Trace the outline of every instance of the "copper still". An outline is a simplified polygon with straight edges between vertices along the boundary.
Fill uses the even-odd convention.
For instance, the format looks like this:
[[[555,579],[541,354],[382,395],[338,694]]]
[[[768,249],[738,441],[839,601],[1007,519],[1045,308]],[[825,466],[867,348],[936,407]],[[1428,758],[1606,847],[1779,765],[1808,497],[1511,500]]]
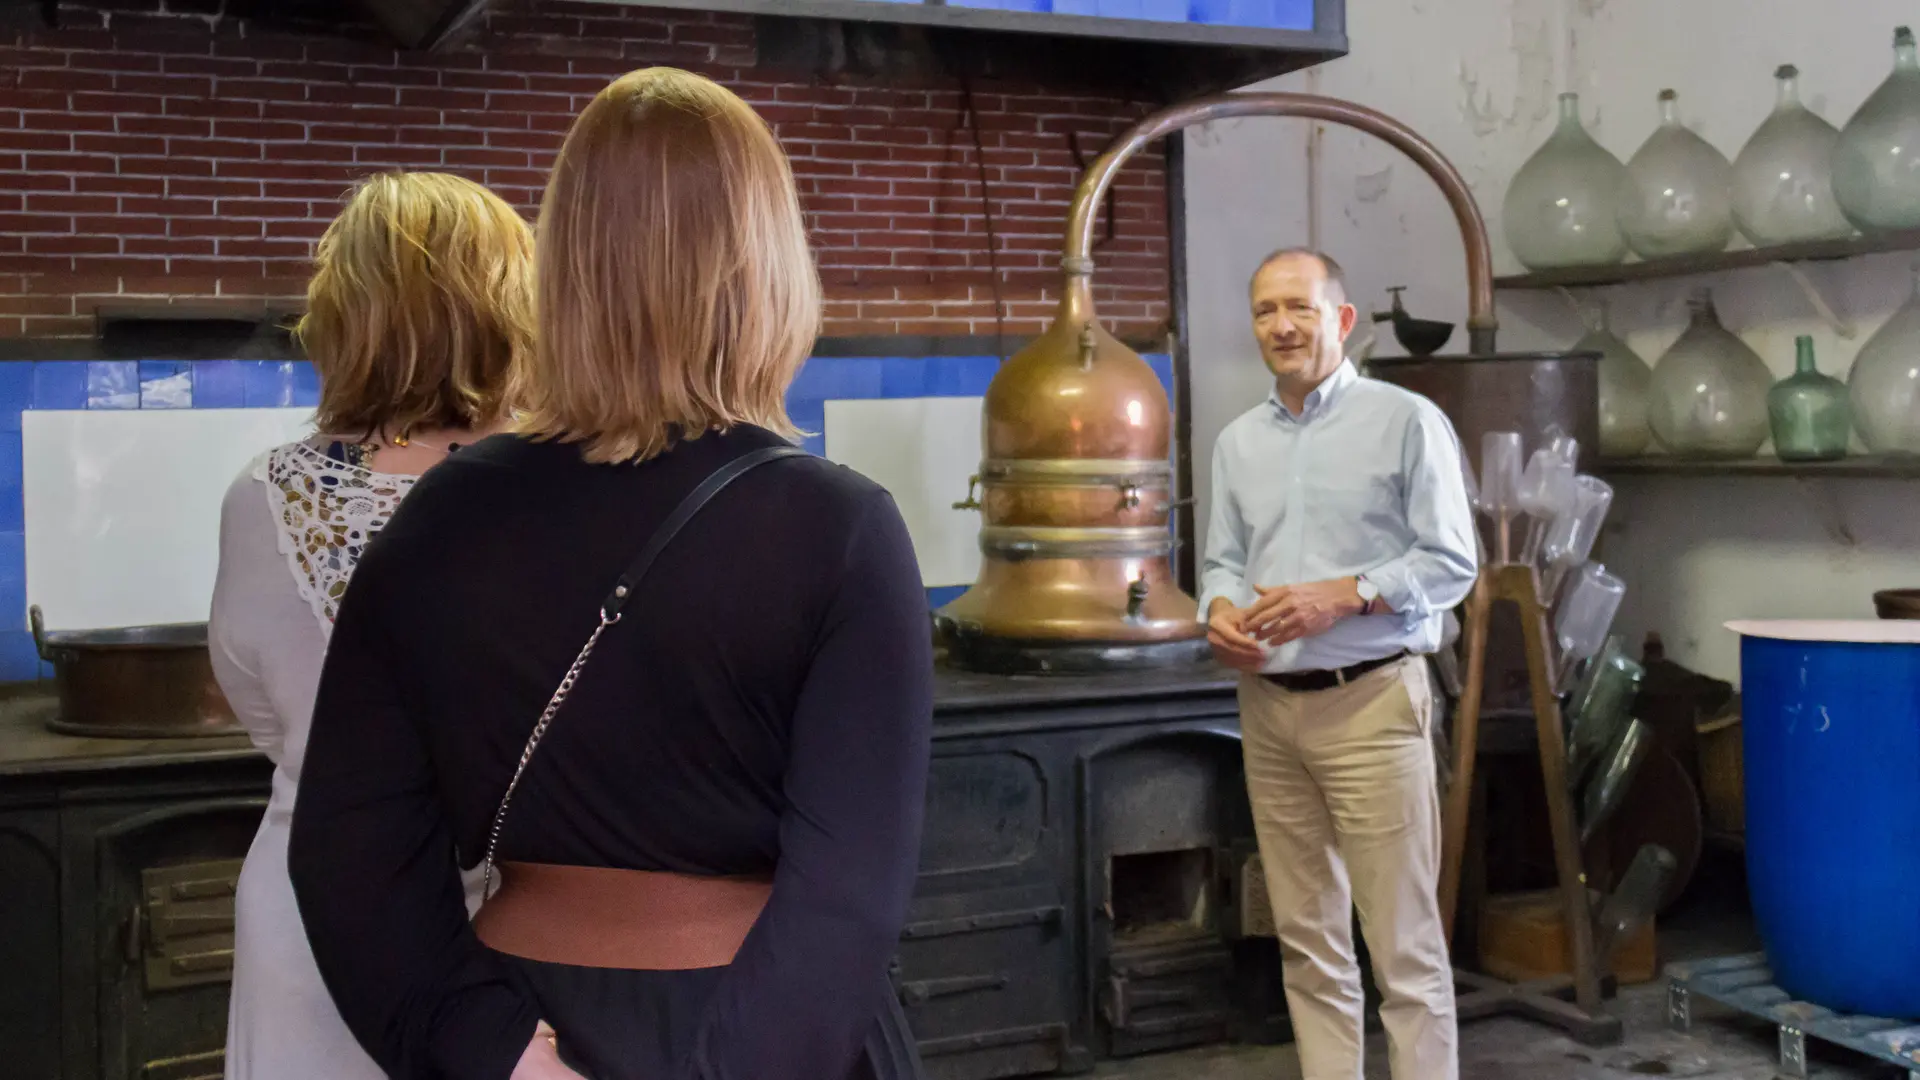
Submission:
[[[982,511],[982,568],[974,586],[935,614],[951,663],[972,670],[1011,674],[1055,674],[1197,662],[1208,653],[1195,601],[1174,579],[1169,559],[1175,540],[1169,525],[1173,504],[1169,402],[1146,361],[1100,326],[1091,291],[1094,216],[1119,168],[1152,140],[1198,123],[1241,116],[1291,116],[1348,126],[1377,135],[1405,153],[1440,185],[1463,231],[1470,282],[1470,333],[1473,352],[1492,352],[1495,327],[1490,249],[1483,220],[1462,177],[1432,145],[1396,120],[1351,102],[1300,93],[1224,94],[1165,109],[1133,126],[1091,166],[1076,190],[1064,236],[1062,300],[1050,328],[1001,367],[986,393],[982,420],[984,457],[966,501],[954,505]]]

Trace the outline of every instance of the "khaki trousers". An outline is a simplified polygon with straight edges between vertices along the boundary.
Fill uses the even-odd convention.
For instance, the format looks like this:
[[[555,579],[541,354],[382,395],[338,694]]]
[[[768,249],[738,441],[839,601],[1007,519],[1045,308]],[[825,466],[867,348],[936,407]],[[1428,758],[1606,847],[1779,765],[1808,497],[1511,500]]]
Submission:
[[[1351,930],[1356,906],[1383,999],[1380,1013],[1389,1041],[1393,1080],[1458,1080],[1457,1031],[1451,966],[1437,900],[1440,817],[1432,734],[1433,710],[1425,660],[1411,658],[1366,674],[1345,686],[1309,693],[1291,692],[1257,676],[1243,676],[1239,691],[1247,782],[1282,956],[1285,990],[1305,1080],[1362,1080],[1363,994]]]

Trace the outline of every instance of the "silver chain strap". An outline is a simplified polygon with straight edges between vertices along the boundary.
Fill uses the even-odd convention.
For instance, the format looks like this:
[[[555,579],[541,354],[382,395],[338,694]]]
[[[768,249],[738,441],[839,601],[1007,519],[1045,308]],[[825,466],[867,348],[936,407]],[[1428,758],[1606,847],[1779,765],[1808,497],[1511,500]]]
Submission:
[[[536,750],[552,723],[558,711],[570,693],[589,657],[605,630],[619,622],[621,614],[608,615],[604,609],[600,612],[600,620],[554,692],[525,745],[515,770],[492,820],[484,862],[482,901],[490,897],[496,853],[511,799]],[[623,596],[627,590],[623,586],[616,591]]]

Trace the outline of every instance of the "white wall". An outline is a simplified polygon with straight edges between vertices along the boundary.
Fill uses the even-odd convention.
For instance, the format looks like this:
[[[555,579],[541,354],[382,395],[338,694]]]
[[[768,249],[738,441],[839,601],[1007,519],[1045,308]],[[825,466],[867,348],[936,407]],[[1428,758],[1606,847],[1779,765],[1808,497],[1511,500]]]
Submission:
[[[1772,0],[1414,0],[1404,5],[1361,0],[1348,6],[1353,55],[1314,71],[1275,80],[1260,89],[1303,90],[1356,100],[1408,122],[1448,155],[1471,184],[1491,230],[1500,273],[1519,269],[1500,235],[1499,210],[1508,180],[1552,129],[1558,92],[1577,90],[1593,135],[1624,161],[1653,129],[1657,91],[1677,89],[1684,120],[1731,157],[1773,106],[1773,68],[1795,62],[1808,104],[1838,126],[1891,69],[1891,29],[1914,13],[1898,0],[1851,0],[1843,6]],[[1414,313],[1461,323],[1448,351],[1465,349],[1465,285],[1457,230],[1438,192],[1407,160],[1369,137],[1337,128],[1325,131],[1310,184],[1308,123],[1245,119],[1196,130],[1189,140],[1188,213],[1197,474],[1221,426],[1263,396],[1266,382],[1247,329],[1245,277],[1262,253],[1281,244],[1316,242],[1344,262],[1361,315],[1387,306],[1386,286],[1404,285]],[[1618,627],[1635,644],[1648,628],[1662,631],[1675,658],[1724,677],[1737,675],[1737,641],[1718,626],[1734,617],[1870,617],[1873,589],[1920,583],[1920,502],[1911,483],[1830,481],[1623,479],[1603,556],[1631,585]],[[1794,335],[1814,333],[1823,371],[1843,376],[1859,346],[1907,295],[1909,257],[1886,256],[1804,269],[1839,314],[1858,325],[1852,341],[1835,335],[1784,270],[1761,268],[1690,281],[1636,285],[1583,293],[1612,304],[1614,328],[1651,362],[1680,334],[1690,288],[1713,286],[1723,319],[1783,375],[1792,369]],[[1512,349],[1565,347],[1584,329],[1570,299],[1556,294],[1501,293],[1501,346]],[[1198,475],[1202,513],[1210,502],[1207,477]],[[1384,325],[1379,354],[1398,352]]]

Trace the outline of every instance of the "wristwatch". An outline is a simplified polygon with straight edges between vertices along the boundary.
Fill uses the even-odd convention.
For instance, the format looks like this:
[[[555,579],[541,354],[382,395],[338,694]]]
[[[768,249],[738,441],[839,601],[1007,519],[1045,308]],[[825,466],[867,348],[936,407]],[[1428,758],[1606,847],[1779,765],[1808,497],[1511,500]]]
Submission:
[[[1371,614],[1380,596],[1380,591],[1377,585],[1368,580],[1365,575],[1356,575],[1356,590],[1363,603],[1362,614]]]

